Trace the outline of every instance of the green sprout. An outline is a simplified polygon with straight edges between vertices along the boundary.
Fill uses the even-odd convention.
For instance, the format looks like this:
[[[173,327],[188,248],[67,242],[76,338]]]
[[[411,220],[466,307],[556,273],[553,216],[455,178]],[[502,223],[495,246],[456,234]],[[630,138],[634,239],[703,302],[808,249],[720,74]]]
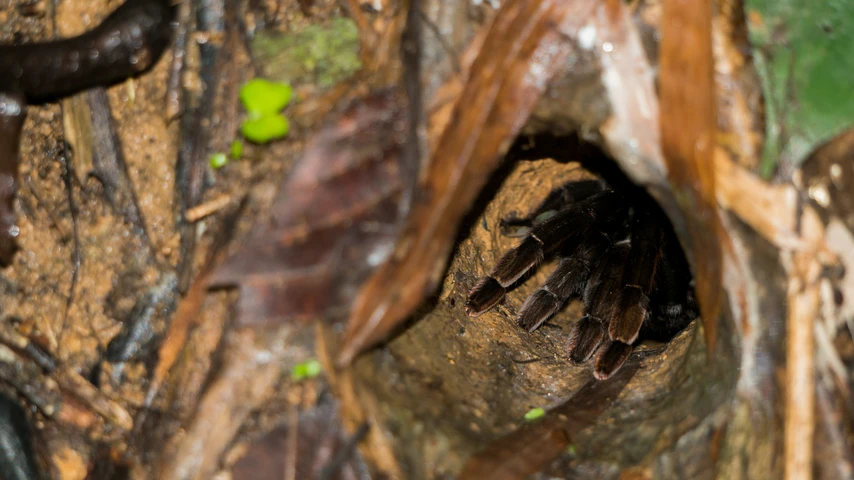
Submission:
[[[241,126],[241,132],[246,139],[255,143],[264,143],[284,137],[289,132],[289,121],[279,112],[289,103],[292,96],[292,88],[289,84],[272,82],[262,79],[252,79],[241,88],[240,99],[248,113],[248,117]],[[235,146],[232,144],[232,156],[235,156]],[[242,144],[239,148],[242,152]]]
[[[218,169],[222,167],[228,163],[228,159],[224,153],[218,152],[210,156],[209,161],[210,166],[214,169]]]
[[[243,143],[239,140],[234,140],[231,145],[230,153],[231,159],[237,160],[241,158],[243,151]]]
[[[266,143],[272,140],[284,137],[289,132],[289,124],[286,118],[278,114],[276,115],[263,116],[258,118],[250,118],[244,121],[241,127],[241,133],[249,140],[255,143]]]
[[[303,380],[313,378],[319,375],[322,371],[322,365],[315,359],[311,359],[298,364],[293,367],[291,371],[291,379],[298,382]]]
[[[241,101],[248,112],[262,115],[274,115],[279,113],[283,108],[289,104],[292,96],[292,88],[289,84],[272,82],[260,78],[256,78],[249,81],[241,87],[239,96]]]
[[[545,415],[545,409],[537,407],[530,410],[524,415],[524,420],[530,422],[539,419]]]

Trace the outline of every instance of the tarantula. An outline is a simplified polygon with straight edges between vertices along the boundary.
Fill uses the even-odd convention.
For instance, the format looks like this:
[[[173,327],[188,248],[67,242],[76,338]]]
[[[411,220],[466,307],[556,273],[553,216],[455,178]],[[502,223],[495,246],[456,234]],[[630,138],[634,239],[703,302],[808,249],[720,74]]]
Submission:
[[[496,305],[519,279],[551,253],[555,253],[559,259],[558,265],[542,287],[526,299],[518,313],[517,324],[528,331],[534,331],[571,299],[580,298],[584,305],[584,316],[573,326],[568,346],[569,359],[574,363],[583,363],[595,354],[594,375],[599,380],[608,378],[622,366],[640,339],[669,340],[698,316],[691,273],[675,234],[664,213],[645,191],[630,184],[612,189],[604,180],[581,180],[571,182],[552,192],[539,207],[523,219],[505,220],[503,224],[530,227],[529,232],[520,245],[505,254],[487,277],[480,280],[468,296],[466,308],[469,315],[477,316]]]

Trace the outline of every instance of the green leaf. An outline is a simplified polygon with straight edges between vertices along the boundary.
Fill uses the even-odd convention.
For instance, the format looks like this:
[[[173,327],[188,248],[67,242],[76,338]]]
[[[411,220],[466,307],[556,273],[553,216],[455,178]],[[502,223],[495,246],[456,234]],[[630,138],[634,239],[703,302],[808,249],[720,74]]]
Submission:
[[[241,87],[239,96],[241,101],[248,112],[262,116],[279,113],[290,101],[292,96],[292,88],[289,84],[273,82],[260,78],[256,78],[249,81]]]
[[[529,422],[539,419],[545,415],[545,409],[537,407],[530,410],[524,415],[524,419]]]
[[[228,159],[224,153],[219,152],[213,154],[209,159],[210,166],[214,169],[218,169],[222,167],[228,163]]]
[[[322,372],[322,365],[315,359],[311,359],[293,366],[291,373],[292,380],[299,381],[316,377]]]
[[[851,48],[854,43],[854,2],[846,0],[830,0],[818,2],[807,0],[747,0],[750,38],[754,48],[756,67],[762,81],[766,104],[767,141],[762,161],[762,173],[768,177],[778,163],[797,165],[807,157],[814,148],[854,123],[854,83],[851,78],[854,64]]]
[[[237,160],[242,157],[243,149],[243,143],[239,140],[234,140],[231,145],[230,154],[232,159]]]
[[[257,143],[266,143],[270,141],[284,137],[289,132],[289,124],[286,118],[281,115],[266,115],[260,117],[247,119],[241,126],[241,133],[250,141]]]

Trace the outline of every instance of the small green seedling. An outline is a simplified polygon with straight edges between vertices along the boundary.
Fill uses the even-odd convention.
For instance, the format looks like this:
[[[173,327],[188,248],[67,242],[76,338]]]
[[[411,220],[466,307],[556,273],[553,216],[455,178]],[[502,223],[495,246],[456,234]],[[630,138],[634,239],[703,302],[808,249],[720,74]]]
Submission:
[[[241,128],[241,132],[245,138],[255,143],[266,143],[270,141],[284,137],[289,132],[289,124],[286,118],[279,114],[274,115],[269,115],[256,118],[249,118],[242,123]]]
[[[224,153],[218,152],[210,156],[209,161],[210,166],[214,169],[218,169],[222,167],[228,163],[228,159]]]
[[[545,409],[537,407],[530,410],[524,415],[524,419],[529,422],[537,420],[545,415]]]
[[[322,365],[315,359],[311,359],[294,366],[291,371],[291,379],[297,382],[307,379],[313,378],[319,375],[322,371]]]
[[[261,116],[278,114],[283,108],[289,104],[292,96],[292,88],[289,84],[272,82],[259,78],[255,78],[243,85],[240,91],[240,99],[247,111]]]
[[[292,96],[292,88],[289,84],[272,82],[262,79],[252,79],[241,88],[240,99],[248,113],[248,117],[241,126],[241,132],[246,139],[255,143],[264,143],[284,137],[289,132],[289,121],[279,112],[289,103]],[[231,152],[234,157],[234,145]]]
[[[238,140],[234,140],[231,145],[230,151],[230,155],[232,159],[237,160],[241,158],[243,151],[243,145],[242,141]]]

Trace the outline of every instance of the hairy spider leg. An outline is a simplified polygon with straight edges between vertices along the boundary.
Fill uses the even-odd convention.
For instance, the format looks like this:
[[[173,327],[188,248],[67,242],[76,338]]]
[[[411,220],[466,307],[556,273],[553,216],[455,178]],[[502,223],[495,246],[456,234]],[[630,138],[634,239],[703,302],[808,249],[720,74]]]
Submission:
[[[608,188],[603,180],[573,180],[550,192],[546,199],[526,216],[521,218],[512,217],[501,219],[499,228],[504,236],[520,237],[529,233],[531,228],[550,218],[549,214],[553,215],[574,205]],[[517,235],[516,231],[525,232]]]
[[[575,323],[569,337],[567,349],[569,360],[575,364],[580,364],[586,362],[593,354],[605,338],[606,332],[600,321],[589,316],[585,315]]]
[[[517,325],[529,331],[533,331],[554,314],[569,300],[582,294],[591,272],[593,263],[601,258],[610,246],[610,240],[597,230],[585,236],[578,246],[571,251],[566,245],[564,249],[570,256],[561,259],[557,268],[548,278],[542,287],[529,296],[520,308],[517,318]]]
[[[538,221],[545,212],[556,211],[553,217],[598,193],[606,189],[606,184],[600,180],[584,180],[582,181],[571,181],[551,192],[543,202],[526,216],[521,219],[501,219],[500,226],[503,233],[508,236],[528,236],[532,233],[531,228],[543,223],[548,219]],[[480,280],[469,295],[466,307],[469,315],[476,316],[489,309],[496,304],[505,296],[508,285],[503,285],[496,279],[496,275],[500,275],[499,268],[502,264],[498,264],[488,276]],[[524,231],[523,235],[510,234],[511,229],[521,227]],[[535,258],[530,266],[525,267],[525,271],[543,259]],[[515,252],[511,251],[504,255],[503,260],[509,257]]]
[[[600,380],[608,379],[623,365],[630,355],[638,338],[654,338],[665,342],[687,326],[698,315],[698,308],[693,296],[692,278],[689,267],[674,232],[666,226],[665,215],[653,206],[648,209],[642,207],[637,209],[631,221],[631,246],[624,263],[629,267],[624,270],[623,287],[619,295],[619,307],[613,310],[617,316],[608,323],[608,337],[598,349],[594,363],[594,376]],[[598,331],[592,330],[591,336],[599,335]]]
[[[656,218],[656,212],[645,209],[637,210],[631,221],[631,247],[626,262],[630,267],[624,270],[623,283],[615,318],[610,322],[608,332],[611,340],[617,340],[627,344],[633,344],[637,338],[643,324],[650,317],[649,296],[653,288],[657,269],[662,257],[662,231],[660,227],[660,219]]]
[[[622,313],[621,317],[613,320],[609,328],[610,339],[601,346],[594,362],[594,376],[601,380],[607,379],[619,369],[629,356],[638,337],[651,338],[667,341],[684,328],[698,315],[698,308],[693,296],[692,276],[686,259],[672,230],[662,228],[664,217],[662,212],[652,210],[636,212],[632,228],[631,250],[628,264],[633,266],[626,270],[625,282],[627,287],[632,282],[638,282],[639,289],[624,288],[618,313]],[[623,335],[631,340],[624,340],[614,335],[613,331],[629,333]],[[645,299],[633,292],[639,292],[647,288],[649,292]],[[646,252],[643,259],[638,256],[634,258],[636,249]],[[633,312],[635,316],[633,320],[625,317]],[[634,304],[635,300],[643,303]],[[652,216],[644,220],[647,215]]]
[[[699,309],[694,296],[693,278],[686,258],[674,233],[670,230],[664,232],[664,238],[662,244],[662,258],[655,279],[655,286],[650,295],[651,314],[655,320],[645,323],[640,333],[641,338],[663,341],[667,341],[690,324],[699,314]]]
[[[571,332],[568,347],[568,353],[570,360],[574,363],[582,363],[589,359],[605,338],[605,333],[616,315],[619,302],[619,297],[622,290],[621,285],[631,244],[627,241],[622,241],[612,245],[604,255],[595,260],[602,264],[592,271],[589,277],[582,296],[584,305],[585,317],[574,326]],[[598,241],[610,242],[610,238]]]
[[[629,357],[635,347],[620,341],[606,341],[599,350],[594,361],[593,373],[595,378],[599,380],[604,380],[616,373]]]
[[[624,211],[624,198],[613,191],[609,190],[598,193],[559,213],[541,224],[534,227],[531,232],[520,244],[502,257],[487,277],[481,279],[470,293],[466,305],[466,310],[470,316],[477,316],[494,306],[504,297],[507,288],[543,259],[546,254],[569,241],[577,241],[585,236],[599,217],[618,218]]]

